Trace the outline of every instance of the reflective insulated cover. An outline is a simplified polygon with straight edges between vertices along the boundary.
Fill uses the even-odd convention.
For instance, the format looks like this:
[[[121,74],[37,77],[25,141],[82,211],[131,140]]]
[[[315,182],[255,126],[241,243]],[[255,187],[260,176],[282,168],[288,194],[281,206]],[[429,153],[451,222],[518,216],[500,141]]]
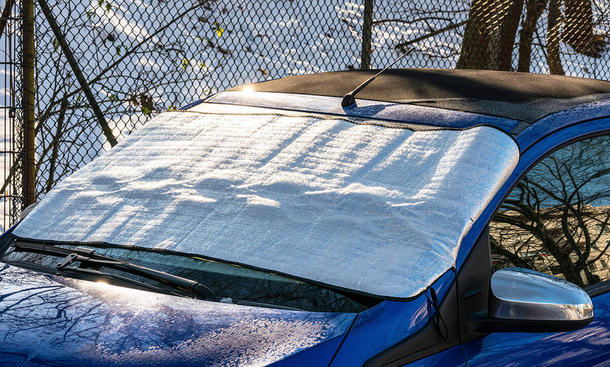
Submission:
[[[58,184],[13,232],[21,238],[88,243],[95,242],[173,250],[249,265],[378,296],[402,298],[416,295],[453,265],[461,239],[518,162],[518,149],[513,140],[499,130],[484,126],[463,130],[413,130],[379,125],[379,121],[204,103],[189,111],[163,113],[132,134],[123,142]]]

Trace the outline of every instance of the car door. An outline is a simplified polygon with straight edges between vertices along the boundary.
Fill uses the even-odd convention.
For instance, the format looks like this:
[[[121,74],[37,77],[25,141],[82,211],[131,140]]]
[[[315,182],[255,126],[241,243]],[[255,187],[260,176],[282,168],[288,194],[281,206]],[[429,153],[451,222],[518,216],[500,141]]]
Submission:
[[[568,280],[586,290],[592,298],[594,306],[594,320],[584,328],[575,331],[554,333],[518,333],[494,332],[466,343],[462,345],[469,366],[524,366],[555,365],[578,366],[610,366],[610,134],[607,123],[595,131],[589,131],[587,135],[560,145],[551,151],[541,155],[536,163],[522,176],[502,203],[489,225],[489,236],[494,270],[513,266],[527,268]],[[558,133],[569,139],[564,130]]]

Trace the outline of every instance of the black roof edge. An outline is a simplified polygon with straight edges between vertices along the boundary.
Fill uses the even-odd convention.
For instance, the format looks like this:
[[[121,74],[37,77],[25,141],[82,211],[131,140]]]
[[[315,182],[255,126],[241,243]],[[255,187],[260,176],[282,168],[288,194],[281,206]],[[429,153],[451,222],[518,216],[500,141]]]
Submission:
[[[610,82],[576,77],[499,71],[429,69],[389,69],[358,94],[358,98],[388,102],[411,104],[475,113],[512,119],[532,123],[548,115],[582,104],[610,97]],[[248,84],[255,91],[342,97],[366,79],[375,74],[379,70],[357,70],[355,71],[340,71],[294,76]],[[241,90],[243,86],[230,89],[230,91]]]

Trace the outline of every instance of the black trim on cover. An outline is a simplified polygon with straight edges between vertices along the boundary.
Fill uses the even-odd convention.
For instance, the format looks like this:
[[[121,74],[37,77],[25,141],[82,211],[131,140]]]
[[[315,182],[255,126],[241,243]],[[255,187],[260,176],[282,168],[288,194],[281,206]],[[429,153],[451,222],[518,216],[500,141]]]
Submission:
[[[460,318],[460,338],[462,343],[475,339],[487,333],[487,331],[479,327],[482,320],[488,319],[491,277],[493,272],[492,267],[489,233],[489,226],[486,226],[473,248],[457,277],[458,293],[458,303]]]

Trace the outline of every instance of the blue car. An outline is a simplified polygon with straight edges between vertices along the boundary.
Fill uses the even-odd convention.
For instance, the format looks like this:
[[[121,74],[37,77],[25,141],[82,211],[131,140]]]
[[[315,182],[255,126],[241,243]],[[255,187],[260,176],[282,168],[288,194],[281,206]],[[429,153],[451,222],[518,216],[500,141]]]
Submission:
[[[348,71],[289,77],[237,87],[208,97],[179,110],[161,113],[125,140],[62,181],[0,237],[0,366],[19,366],[607,366],[610,361],[610,82],[558,76],[487,71],[389,69],[365,85],[373,71]]]

